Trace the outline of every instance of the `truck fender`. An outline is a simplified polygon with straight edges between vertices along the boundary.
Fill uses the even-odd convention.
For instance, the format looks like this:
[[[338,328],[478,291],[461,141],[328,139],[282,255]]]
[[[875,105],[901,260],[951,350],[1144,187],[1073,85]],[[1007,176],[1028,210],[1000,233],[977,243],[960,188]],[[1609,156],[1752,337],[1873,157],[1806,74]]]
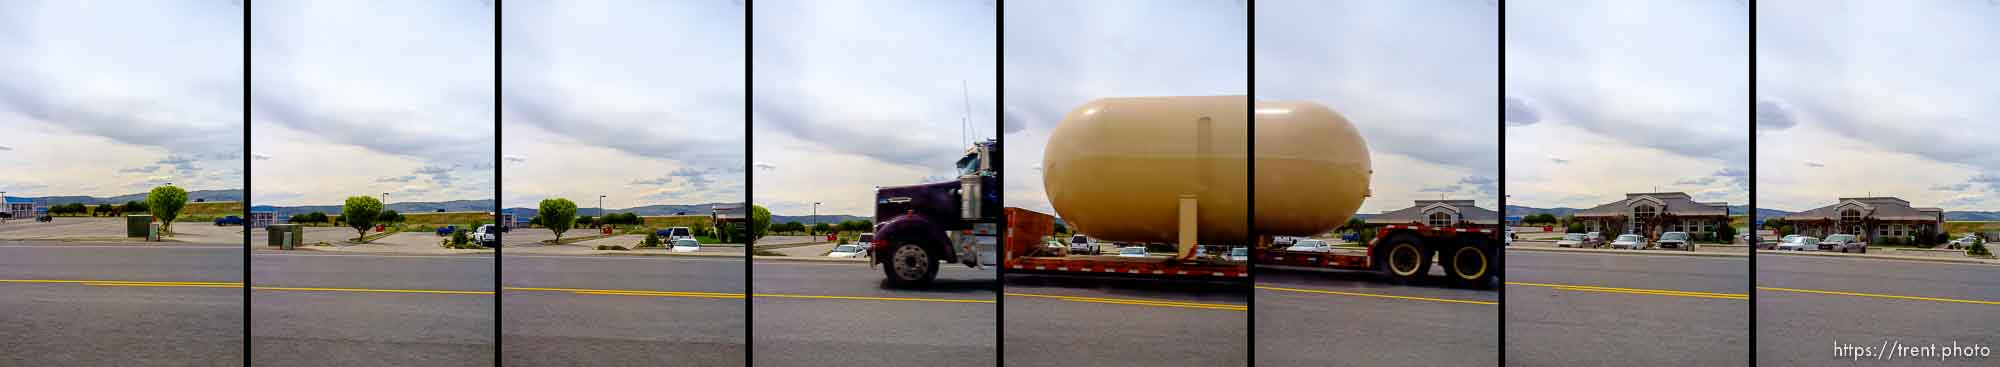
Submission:
[[[910,213],[895,217],[878,225],[875,234],[877,241],[892,245],[902,242],[915,242],[937,255],[939,259],[949,262],[956,261],[955,252],[944,232],[927,218],[918,214]],[[886,252],[890,250],[887,246],[879,247],[871,245],[871,250],[874,254],[872,261],[879,263],[888,258]]]

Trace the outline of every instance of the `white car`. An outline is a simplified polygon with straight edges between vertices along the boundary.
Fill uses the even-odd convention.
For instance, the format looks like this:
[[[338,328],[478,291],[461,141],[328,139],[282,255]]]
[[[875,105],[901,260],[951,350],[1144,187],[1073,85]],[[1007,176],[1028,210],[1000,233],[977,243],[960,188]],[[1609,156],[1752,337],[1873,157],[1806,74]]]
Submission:
[[[1119,249],[1118,257],[1147,257],[1148,255],[1144,246],[1130,246]]]
[[[1965,249],[1975,244],[1979,244],[1983,243],[1983,240],[1975,235],[1971,234],[1967,234],[1962,237],[1951,241],[1947,244],[1947,249]]]
[[[1555,242],[1558,247],[1584,247],[1584,243],[1586,235],[1582,233],[1569,233],[1559,240]]]
[[[670,251],[676,253],[689,253],[698,252],[701,246],[699,242],[690,238],[686,238],[673,241]]]
[[[1226,258],[1231,261],[1249,261],[1249,249],[1245,247],[1237,247],[1231,249]]]
[[[1324,252],[1330,252],[1331,248],[1324,240],[1310,239],[1296,241],[1292,246],[1286,248],[1287,251]]]
[[[860,246],[852,244],[836,245],[826,257],[839,258],[856,258],[861,257],[865,250]]]
[[[1610,243],[1611,248],[1616,249],[1622,248],[1629,249],[1641,249],[1645,248],[1644,240],[1641,236],[1634,234],[1626,234],[1624,235],[1619,235],[1615,240]]]
[[[1098,252],[1097,247],[1097,243],[1091,242],[1085,235],[1076,235],[1071,238],[1068,249],[1070,253],[1079,254],[1094,254]]]
[[[664,239],[668,242],[678,244],[678,240],[686,239],[693,240],[694,238],[689,227],[671,227],[666,230],[668,236]]]
[[[492,247],[498,247],[499,243],[497,235],[497,230],[492,224],[486,224],[478,227],[471,235],[471,240],[483,246]]]
[[[1777,250],[1783,250],[1806,251],[1816,250],[1819,242],[1818,238],[1796,235],[1789,235],[1784,237],[1776,247]]]

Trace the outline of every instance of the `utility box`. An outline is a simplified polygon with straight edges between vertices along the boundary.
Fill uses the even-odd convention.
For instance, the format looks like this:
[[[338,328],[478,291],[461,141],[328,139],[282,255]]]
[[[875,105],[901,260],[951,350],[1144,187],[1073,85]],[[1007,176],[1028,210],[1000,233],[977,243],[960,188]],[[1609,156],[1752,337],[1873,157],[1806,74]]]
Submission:
[[[148,232],[146,238],[147,241],[152,242],[157,242],[161,240],[161,225],[158,223],[148,223]]]
[[[271,224],[266,227],[268,234],[268,241],[267,246],[279,246],[285,249],[290,249],[303,241],[303,227],[298,224]]]
[[[145,238],[149,236],[149,228],[153,220],[152,216],[148,214],[137,214],[133,215],[127,215],[127,237],[132,238]]]

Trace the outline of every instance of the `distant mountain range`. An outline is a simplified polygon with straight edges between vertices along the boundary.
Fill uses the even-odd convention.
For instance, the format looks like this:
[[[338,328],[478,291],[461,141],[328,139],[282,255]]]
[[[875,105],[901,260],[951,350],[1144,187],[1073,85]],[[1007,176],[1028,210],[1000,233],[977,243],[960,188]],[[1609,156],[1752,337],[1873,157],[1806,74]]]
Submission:
[[[490,212],[494,205],[494,200],[454,200],[442,202],[398,202],[385,205],[385,209],[405,213],[437,212],[441,209],[446,212]],[[274,208],[278,217],[288,217],[295,214],[319,212],[329,215],[337,215],[343,210],[341,205],[282,206],[272,206],[260,205],[255,209]]]
[[[859,220],[872,221],[873,217],[865,217],[849,215],[831,214],[821,214],[817,216],[818,223],[831,223],[836,224],[844,221],[853,220]],[[805,216],[795,216],[773,215],[772,223],[784,223],[792,221],[796,221],[800,223],[809,225],[814,223],[814,217],[809,215]]]
[[[1523,206],[1507,205],[1505,216],[1523,216],[1543,214],[1551,214],[1557,217],[1562,217],[1571,215],[1583,209],[1565,207],[1547,208],[1538,208]],[[1733,205],[1728,208],[1729,215],[1740,215],[1748,211],[1748,205]]]
[[[708,215],[712,213],[712,208],[716,206],[728,205],[724,203],[707,203],[703,204],[679,205],[652,205],[629,208],[608,208],[601,212],[595,207],[578,207],[577,216],[600,216],[604,213],[634,213],[643,216],[690,215]],[[532,218],[539,212],[539,208],[527,208],[518,207],[507,209],[520,218]]]
[[[80,203],[88,205],[113,204],[122,204],[129,201],[145,201],[148,193],[137,193],[111,197],[67,196],[29,197],[39,206],[49,206],[76,203]],[[214,202],[227,201],[242,201],[244,196],[243,190],[237,189],[229,190],[200,190],[188,192],[190,202],[201,201],[210,201]]]

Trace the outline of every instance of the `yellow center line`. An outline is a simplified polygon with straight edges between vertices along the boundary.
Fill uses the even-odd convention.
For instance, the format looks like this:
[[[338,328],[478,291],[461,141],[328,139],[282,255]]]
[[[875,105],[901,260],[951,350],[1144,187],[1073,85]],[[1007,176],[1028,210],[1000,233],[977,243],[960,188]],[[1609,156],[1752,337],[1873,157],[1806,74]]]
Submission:
[[[341,292],[386,293],[411,293],[434,294],[460,294],[491,295],[495,293],[491,291],[468,291],[446,290],[421,290],[399,289],[377,289],[355,288],[332,288],[310,287],[274,287],[254,286],[253,290],[296,291],[318,291]]]
[[[168,284],[138,283],[113,282],[111,283],[83,283],[84,285],[97,286],[117,286],[140,287],[197,287],[220,288],[241,288],[241,284]]]
[[[642,296],[665,297],[715,298],[724,299],[740,299],[745,298],[740,294],[719,295],[707,294],[691,294],[672,292],[652,292],[574,292],[574,294],[587,295],[619,295]]]
[[[1498,302],[1425,297],[1378,294],[1304,289],[1261,286],[1256,286],[1257,289],[1294,292],[1370,297],[1410,300],[1485,305],[1498,305]]]
[[[1665,290],[1592,286],[1519,282],[1506,282],[1507,285],[1513,285],[1547,287],[1562,290],[1613,293],[1670,296],[1721,299],[1748,300],[1748,294]]]
[[[1932,297],[1910,296],[1867,293],[1856,292],[1836,291],[1816,290],[1759,286],[1757,289],[1762,290],[1802,293],[1836,295],[1879,298],[1959,303],[1994,305],[2000,305],[2000,301],[1992,301],[1957,299]]]
[[[217,285],[228,285],[241,286],[241,282],[191,282],[169,281],[128,281],[106,280],[0,280],[0,283],[40,283],[73,284],[113,283],[134,285],[143,284],[181,285],[192,284]]]
[[[753,294],[754,297],[789,298],[800,299],[829,299],[852,300],[897,301],[936,302],[953,303],[994,303],[994,300],[958,299],[932,298],[881,297],[849,296],[813,295],[771,294]]]
[[[1207,309],[1241,311],[1247,311],[1249,307],[1242,305],[1182,302],[1134,299],[1103,298],[1093,297],[1067,296],[1041,294],[1015,293],[1005,293],[1006,296],[1013,296],[1056,299],[1068,301],[1113,304],[1137,305],[1150,306]]]

